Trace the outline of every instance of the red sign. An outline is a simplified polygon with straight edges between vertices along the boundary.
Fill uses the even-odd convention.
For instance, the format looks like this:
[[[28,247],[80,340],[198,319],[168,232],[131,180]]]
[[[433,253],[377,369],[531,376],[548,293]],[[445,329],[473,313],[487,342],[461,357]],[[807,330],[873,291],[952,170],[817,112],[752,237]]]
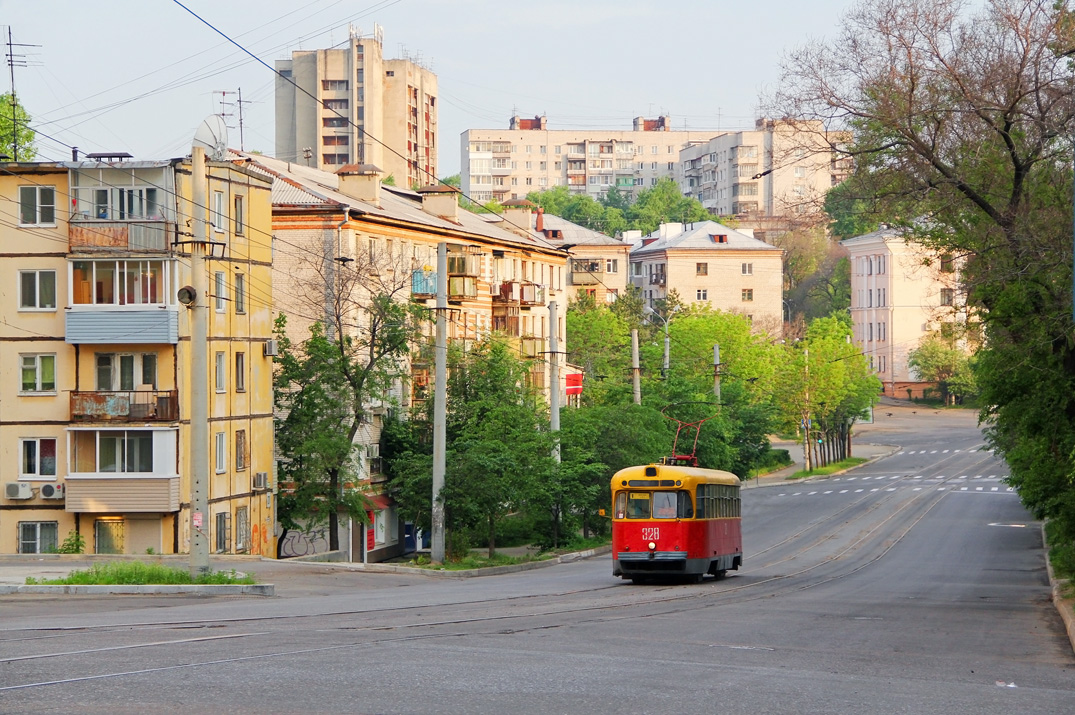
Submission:
[[[583,389],[583,373],[568,373],[566,376],[566,395],[577,395],[582,393]]]
[[[369,520],[369,523],[366,527],[366,545],[367,553],[375,548],[375,532],[374,511],[367,511],[367,516]]]
[[[192,524],[193,528],[198,529],[202,527],[203,516],[201,512],[192,512]]]

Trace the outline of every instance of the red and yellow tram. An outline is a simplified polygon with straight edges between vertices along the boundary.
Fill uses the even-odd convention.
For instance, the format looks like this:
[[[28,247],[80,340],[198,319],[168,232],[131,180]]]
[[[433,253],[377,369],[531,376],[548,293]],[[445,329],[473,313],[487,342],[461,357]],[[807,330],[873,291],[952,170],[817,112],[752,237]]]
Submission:
[[[684,578],[700,581],[705,574],[723,576],[728,569],[737,570],[742,563],[740,479],[732,473],[677,464],[660,463],[626,468],[616,473],[611,480],[613,510],[612,517],[612,541],[613,575],[634,581],[658,578]]]

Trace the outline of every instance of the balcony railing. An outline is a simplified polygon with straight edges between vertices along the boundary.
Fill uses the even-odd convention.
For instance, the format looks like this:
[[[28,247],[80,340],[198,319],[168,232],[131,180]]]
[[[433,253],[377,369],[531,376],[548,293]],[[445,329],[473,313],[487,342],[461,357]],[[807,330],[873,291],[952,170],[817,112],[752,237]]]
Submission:
[[[473,252],[469,251],[461,253],[449,253],[447,257],[447,269],[449,276],[471,276],[476,278],[480,275],[481,261],[480,249]]]
[[[151,252],[161,252],[170,251],[175,240],[175,224],[167,221],[135,221],[81,220],[74,216],[69,225],[69,242],[72,250],[87,249],[111,249],[119,251]]]
[[[649,277],[649,285],[665,285],[666,280],[664,274],[654,274]]]
[[[521,285],[520,300],[520,304],[529,306],[540,305],[545,304],[545,287],[541,285],[527,283]]]
[[[465,276],[449,276],[447,291],[449,300],[460,300],[468,298],[475,298],[477,295],[477,281],[475,277]]]
[[[73,391],[69,400],[72,421],[161,422],[175,421],[179,419],[178,391],[131,390],[133,391]]]
[[[436,295],[437,287],[437,274],[433,271],[429,271],[422,269],[417,269],[412,272],[412,296],[416,298],[428,298]]]
[[[502,281],[492,296],[494,302],[503,303],[519,303],[521,292],[521,286],[518,282],[512,281]]]

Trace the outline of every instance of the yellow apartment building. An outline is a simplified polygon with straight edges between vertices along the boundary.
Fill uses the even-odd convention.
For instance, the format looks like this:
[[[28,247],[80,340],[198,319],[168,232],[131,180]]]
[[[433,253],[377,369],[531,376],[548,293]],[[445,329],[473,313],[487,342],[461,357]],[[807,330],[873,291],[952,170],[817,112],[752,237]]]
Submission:
[[[209,162],[207,181],[213,258],[209,263],[211,294],[198,299],[211,301],[209,334],[211,375],[191,375],[189,310],[178,302],[177,289],[192,284],[188,251],[193,215],[190,160],[132,161],[103,154],[98,160],[58,164],[0,163],[0,194],[16,209],[0,227],[3,283],[0,347],[0,553],[43,553],[57,548],[73,531],[84,537],[87,553],[175,553],[189,550],[190,454],[190,393],[195,380],[206,380],[210,396],[209,544],[213,552],[275,555],[272,463],[271,310],[271,183],[229,162]]]
[[[427,187],[416,191],[381,184],[382,172],[372,165],[349,165],[333,173],[258,155],[242,155],[252,169],[273,180],[273,229],[279,245],[273,267],[275,308],[288,316],[288,335],[295,344],[307,337],[310,323],[326,317],[326,300],[344,285],[354,292],[348,299],[360,306],[373,289],[429,308],[428,338],[410,359],[410,380],[402,380],[369,404],[370,420],[355,438],[363,446],[359,487],[373,498],[372,529],[355,528],[340,537],[340,545],[355,560],[380,561],[403,551],[403,536],[394,506],[384,494],[378,449],[383,412],[392,407],[406,408],[432,397],[432,346],[438,243],[448,243],[447,287],[449,307],[448,340],[471,344],[494,332],[513,338],[521,355],[532,360],[531,381],[548,392],[551,359],[557,359],[563,368],[566,346],[564,327],[568,296],[567,253],[531,229],[532,217],[528,207],[514,207],[501,216],[475,214],[459,208],[456,190],[446,187]],[[549,355],[550,303],[554,300],[558,306],[559,354]],[[557,387],[564,396],[564,369]]]

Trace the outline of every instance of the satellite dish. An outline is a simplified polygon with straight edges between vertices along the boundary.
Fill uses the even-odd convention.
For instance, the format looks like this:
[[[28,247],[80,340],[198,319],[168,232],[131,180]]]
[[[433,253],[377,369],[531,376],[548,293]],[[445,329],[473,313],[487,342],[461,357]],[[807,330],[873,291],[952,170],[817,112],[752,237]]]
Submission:
[[[196,147],[202,147],[210,159],[216,161],[226,161],[228,136],[226,124],[220,115],[210,115],[201,124],[195,134],[192,144]]]

